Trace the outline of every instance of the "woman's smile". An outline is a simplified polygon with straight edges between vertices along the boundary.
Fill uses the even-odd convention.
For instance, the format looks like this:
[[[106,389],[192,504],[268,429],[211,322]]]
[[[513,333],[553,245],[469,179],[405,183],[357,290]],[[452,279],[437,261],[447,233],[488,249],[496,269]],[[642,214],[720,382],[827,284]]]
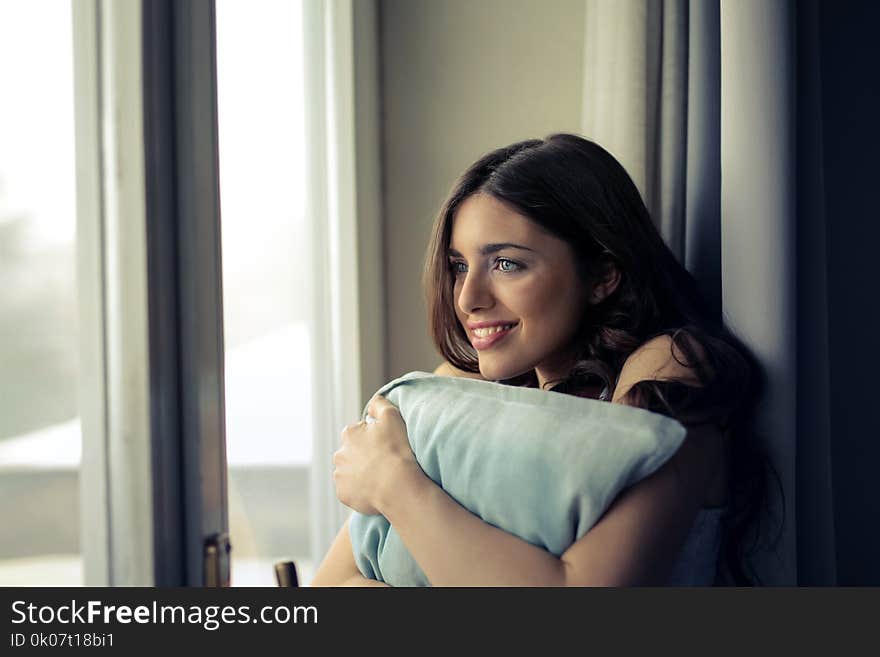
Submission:
[[[518,323],[504,323],[491,326],[475,328],[471,328],[469,332],[469,338],[473,347],[479,351],[487,350],[495,346],[507,337],[513,331],[518,327]]]

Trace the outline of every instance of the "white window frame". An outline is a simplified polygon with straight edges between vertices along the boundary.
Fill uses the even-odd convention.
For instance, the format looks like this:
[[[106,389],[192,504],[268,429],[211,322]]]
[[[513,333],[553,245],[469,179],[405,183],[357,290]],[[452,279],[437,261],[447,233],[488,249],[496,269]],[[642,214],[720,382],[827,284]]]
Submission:
[[[150,585],[153,581],[152,523],[142,521],[152,516],[147,334],[142,119],[140,108],[140,19],[132,3],[109,3],[81,0],[73,4],[76,118],[78,291],[80,304],[81,378],[79,401],[83,439],[81,473],[82,545],[86,585]],[[126,121],[114,120],[124,114]]]

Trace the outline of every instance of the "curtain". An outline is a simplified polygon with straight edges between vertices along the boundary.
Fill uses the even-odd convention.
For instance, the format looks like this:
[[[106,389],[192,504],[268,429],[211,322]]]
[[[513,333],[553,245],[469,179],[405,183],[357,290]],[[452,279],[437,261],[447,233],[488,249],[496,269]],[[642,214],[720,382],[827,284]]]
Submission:
[[[585,135],[601,136],[600,143],[620,161],[630,174],[673,251],[679,258],[684,254],[685,166],[687,103],[687,0],[630,0],[623,2],[587,0],[584,73],[583,130]]]
[[[833,517],[831,467],[830,380],[828,314],[828,285],[825,268],[801,265],[798,269],[797,296],[798,346],[796,356],[802,372],[809,363],[809,376],[799,377],[797,393],[798,425],[798,442],[796,460],[799,503],[797,511],[798,557],[798,582],[809,584],[832,584],[838,582],[835,554],[835,531]],[[818,47],[818,8],[816,2],[803,2],[798,12],[796,28],[799,36],[796,55],[799,63],[796,79],[798,112],[796,139],[798,152],[796,174],[798,182],[797,205],[797,260],[802,263],[828,263],[825,228],[823,159],[820,65]]]
[[[768,585],[822,585],[876,580],[877,567],[861,544],[867,538],[877,551],[877,530],[855,529],[856,518],[866,519],[853,506],[871,513],[876,527],[876,504],[858,500],[854,485],[845,485],[858,465],[851,449],[836,448],[847,413],[842,404],[836,415],[832,385],[835,321],[843,337],[848,327],[831,314],[834,255],[825,176],[831,161],[826,149],[834,140],[822,106],[835,96],[819,72],[828,72],[829,23],[819,0],[794,5],[791,1],[645,0],[586,0],[583,132],[612,151],[632,174],[665,239],[736,333],[750,346],[765,368],[768,388],[760,410],[759,428],[784,488],[784,498],[775,497],[771,505],[777,517],[784,512],[784,533],[776,550],[765,553],[758,571]],[[838,574],[843,554],[849,554],[846,578]],[[840,19],[837,37],[854,27]],[[844,513],[840,494],[848,495]],[[841,518],[852,528],[847,536]]]
[[[802,582],[821,583],[831,577],[842,586],[880,585],[880,497],[875,466],[880,460],[880,416],[876,412],[876,381],[880,366],[877,337],[880,333],[880,305],[876,303],[877,249],[880,239],[876,194],[880,145],[880,79],[876,71],[880,48],[876,33],[880,20],[880,2],[835,3],[829,0],[802,0],[795,5],[797,40],[797,115],[798,351],[798,571]],[[836,556],[830,566],[824,557],[830,545]],[[833,495],[826,495],[829,480]]]
[[[586,0],[586,19],[582,129],[585,135],[594,137],[620,160],[635,182],[669,246],[696,276],[703,292],[717,313],[721,311],[720,245],[720,127],[719,123],[720,83],[719,2],[689,2],[685,0],[628,0],[621,2]]]
[[[743,338],[763,364],[768,385],[759,417],[759,430],[766,441],[766,447],[783,483],[785,501],[774,499],[775,514],[784,509],[784,533],[778,552],[764,554],[762,579],[769,584],[797,585],[796,511],[798,499],[795,485],[796,433],[796,408],[795,243],[794,220],[795,202],[793,96],[792,11],[787,2],[746,1],[721,5],[721,252],[722,304],[726,318],[735,332]]]

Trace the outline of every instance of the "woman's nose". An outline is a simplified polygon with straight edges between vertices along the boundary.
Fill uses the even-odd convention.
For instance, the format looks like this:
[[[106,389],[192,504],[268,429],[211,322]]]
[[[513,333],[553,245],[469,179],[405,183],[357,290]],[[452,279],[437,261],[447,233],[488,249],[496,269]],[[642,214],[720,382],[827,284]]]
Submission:
[[[466,313],[470,314],[477,310],[483,309],[491,307],[494,301],[491,292],[483,276],[478,272],[468,272],[465,277],[461,285],[457,302],[461,310]]]

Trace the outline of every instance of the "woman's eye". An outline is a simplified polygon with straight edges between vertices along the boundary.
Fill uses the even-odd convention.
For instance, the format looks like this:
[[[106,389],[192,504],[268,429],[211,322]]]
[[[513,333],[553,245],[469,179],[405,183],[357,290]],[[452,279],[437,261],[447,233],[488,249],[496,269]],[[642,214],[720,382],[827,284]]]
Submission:
[[[466,273],[467,269],[466,263],[459,261],[450,261],[449,266],[450,270],[455,274]]]
[[[503,272],[513,272],[517,271],[522,268],[519,264],[511,260],[504,258],[500,258],[496,260],[497,269]]]

